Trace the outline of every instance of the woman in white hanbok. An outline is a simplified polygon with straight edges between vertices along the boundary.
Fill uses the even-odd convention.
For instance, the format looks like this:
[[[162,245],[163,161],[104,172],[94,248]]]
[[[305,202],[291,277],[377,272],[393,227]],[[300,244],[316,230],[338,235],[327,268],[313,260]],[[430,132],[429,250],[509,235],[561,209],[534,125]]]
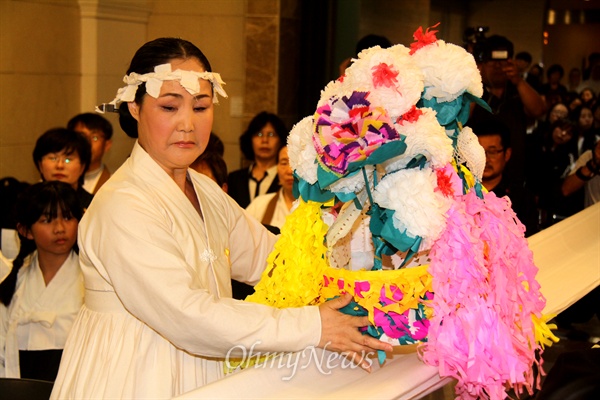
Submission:
[[[78,222],[82,215],[82,210],[75,190],[68,184],[56,181],[37,183],[24,191],[17,203],[16,217],[18,230],[21,236],[19,253],[13,261],[0,257],[0,262],[5,272],[0,277],[0,372],[0,376],[12,378],[26,378],[53,381],[57,374],[62,352],[69,332],[83,302],[83,281],[77,254],[75,250]]]
[[[219,74],[212,73],[207,59],[192,43],[179,39],[163,38],[144,44],[133,57],[125,82],[129,85],[119,92],[112,106],[120,103],[121,125],[130,136],[138,138],[130,157],[99,191],[81,222],[79,236],[81,266],[85,281],[85,301],[66,346],[52,398],[170,398],[223,377],[225,359],[230,355],[241,356],[243,348],[256,352],[301,350],[311,345],[347,353],[356,362],[368,368],[368,360],[359,359],[360,353],[380,349],[391,350],[391,346],[360,334],[356,328],[368,324],[366,317],[351,317],[336,310],[349,302],[349,297],[340,298],[316,307],[278,309],[231,299],[231,278],[251,284],[258,282],[276,238],[249,216],[210,179],[188,168],[206,147],[212,126],[215,91],[224,95]]]

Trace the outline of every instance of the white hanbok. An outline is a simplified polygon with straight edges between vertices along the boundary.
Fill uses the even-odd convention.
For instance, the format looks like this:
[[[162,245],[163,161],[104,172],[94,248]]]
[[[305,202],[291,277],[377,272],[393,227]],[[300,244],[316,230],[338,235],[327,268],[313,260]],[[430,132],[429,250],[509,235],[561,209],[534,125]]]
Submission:
[[[320,341],[320,316],[317,306],[281,310],[231,299],[231,278],[253,284],[259,280],[276,238],[249,216],[210,179],[191,170],[188,174],[194,186],[202,212],[201,217],[186,196],[160,166],[136,143],[130,157],[99,191],[79,226],[80,260],[86,287],[85,303],[76,321],[64,351],[52,398],[170,398],[221,378],[224,374],[223,361],[231,350],[239,357],[243,348],[256,352],[275,351],[297,351]]]
[[[73,250],[51,281],[46,285],[39,265],[37,251],[27,258],[18,273],[15,292],[8,308],[0,303],[0,346],[2,350],[2,356],[0,362],[4,370],[0,366],[0,376],[15,378],[20,378],[19,350],[26,350],[30,351],[63,349],[72,326],[83,302],[83,281],[77,254]]]
[[[287,216],[291,213],[287,206],[284,195],[281,189],[274,193],[269,193],[256,197],[246,208],[247,212],[260,222],[262,222],[266,213],[269,204],[277,195],[277,202],[270,221],[267,223],[280,229],[283,227]]]

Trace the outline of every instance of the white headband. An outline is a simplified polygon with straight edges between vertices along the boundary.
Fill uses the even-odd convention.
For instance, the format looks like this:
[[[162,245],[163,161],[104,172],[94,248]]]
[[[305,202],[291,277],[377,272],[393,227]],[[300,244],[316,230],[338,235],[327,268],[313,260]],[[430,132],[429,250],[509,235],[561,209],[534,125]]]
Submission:
[[[135,100],[135,96],[139,85],[146,82],[146,92],[151,96],[155,98],[159,96],[163,81],[172,80],[178,80],[181,85],[192,95],[197,95],[200,91],[200,86],[199,79],[207,80],[211,82],[213,89],[213,103],[218,103],[217,93],[226,98],[227,95],[222,86],[226,83],[221,79],[220,74],[212,72],[201,72],[184,70],[178,69],[172,72],[170,63],[155,66],[154,72],[144,74],[140,74],[133,72],[122,79],[128,86],[118,89],[116,97],[108,104],[105,103],[96,107],[96,111],[100,113],[107,111],[114,111],[118,109],[118,105],[122,102],[131,102]]]

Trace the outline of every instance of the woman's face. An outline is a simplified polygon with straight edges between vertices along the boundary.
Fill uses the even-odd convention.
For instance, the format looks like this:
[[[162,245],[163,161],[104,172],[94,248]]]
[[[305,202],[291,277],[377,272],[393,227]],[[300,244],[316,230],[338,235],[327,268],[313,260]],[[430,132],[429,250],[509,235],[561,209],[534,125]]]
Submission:
[[[565,129],[559,126],[555,127],[552,133],[552,138],[554,142],[558,145],[561,145],[566,143],[572,138],[573,134],[572,130],[571,128]]]
[[[203,152],[207,145],[213,121],[213,95],[211,83],[200,78],[200,92],[193,96],[176,81],[163,81],[159,96],[155,98],[145,94],[141,106],[133,102],[129,103],[129,110],[138,123],[138,130],[139,142],[143,149],[172,177],[176,170],[187,170],[188,166]],[[179,69],[191,71],[203,72],[204,68],[196,58],[183,60],[175,59],[170,62],[173,71]]]
[[[553,124],[556,120],[566,118],[568,117],[568,110],[566,106],[560,103],[554,106],[549,116],[549,122]]]
[[[255,159],[274,162],[277,158],[277,154],[280,148],[280,139],[271,123],[267,123],[260,131],[255,133],[252,138],[252,143]]]
[[[580,97],[583,101],[583,102],[587,102],[593,99],[593,94],[590,89],[586,89],[581,92]]]
[[[74,189],[78,189],[78,181],[84,171],[85,166],[81,162],[77,152],[72,152],[68,154],[63,151],[45,154],[42,158],[38,165],[41,174],[44,181],[60,181],[71,185]]]
[[[583,108],[580,114],[578,124],[579,122],[579,127],[585,130],[591,128],[593,123],[593,116],[590,108]]]

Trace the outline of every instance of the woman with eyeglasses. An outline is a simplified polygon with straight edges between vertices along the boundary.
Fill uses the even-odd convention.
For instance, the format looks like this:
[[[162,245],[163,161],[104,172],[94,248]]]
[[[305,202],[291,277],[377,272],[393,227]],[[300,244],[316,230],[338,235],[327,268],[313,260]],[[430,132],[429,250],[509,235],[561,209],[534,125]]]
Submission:
[[[88,140],[83,134],[64,128],[54,128],[47,131],[38,138],[33,153],[33,159],[43,181],[61,181],[69,184],[76,190],[81,206],[84,210],[88,208],[94,196],[86,191],[83,187],[85,173],[88,169],[91,161],[91,146]]]
[[[250,165],[232,172],[228,175],[228,193],[242,208],[246,208],[255,197],[268,193],[275,193],[280,189],[280,185],[277,174],[277,156],[279,151],[286,143],[288,131],[284,123],[277,115],[263,111],[255,116],[251,121],[247,129],[240,138],[240,147],[246,159],[251,161]]]

